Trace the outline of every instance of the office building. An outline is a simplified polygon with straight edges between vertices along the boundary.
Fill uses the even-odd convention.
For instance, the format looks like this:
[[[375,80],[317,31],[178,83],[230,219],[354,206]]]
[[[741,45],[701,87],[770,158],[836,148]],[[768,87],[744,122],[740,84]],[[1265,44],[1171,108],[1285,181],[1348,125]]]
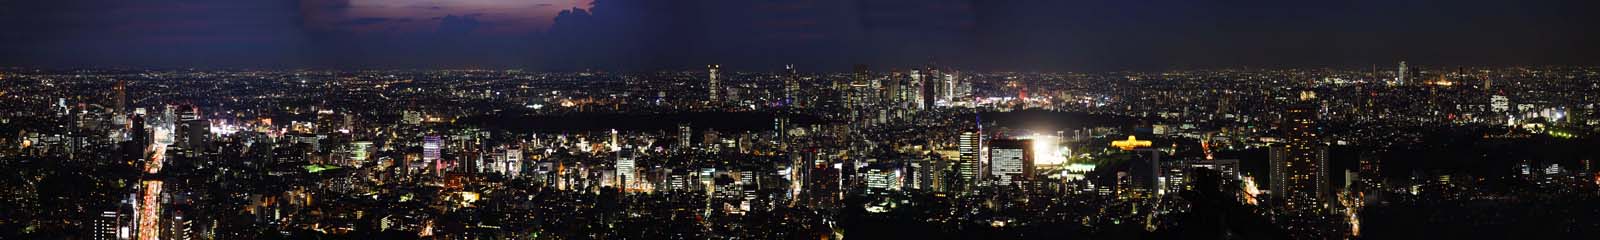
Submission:
[[[709,100],[713,105],[721,101],[721,95],[722,91],[721,86],[720,65],[713,64],[707,66],[708,70],[708,82]]]
[[[991,141],[989,145],[990,173],[999,185],[1015,184],[1022,186],[1033,179],[1034,167],[1032,140],[1016,140],[1009,139]]]

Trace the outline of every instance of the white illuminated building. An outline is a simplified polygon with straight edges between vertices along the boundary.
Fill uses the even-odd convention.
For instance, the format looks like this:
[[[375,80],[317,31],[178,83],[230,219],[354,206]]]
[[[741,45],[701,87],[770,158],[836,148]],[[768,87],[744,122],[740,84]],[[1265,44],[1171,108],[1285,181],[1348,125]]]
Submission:
[[[900,171],[896,170],[879,169],[873,168],[875,169],[868,169],[866,175],[867,186],[870,191],[897,191],[901,190],[902,182]]]

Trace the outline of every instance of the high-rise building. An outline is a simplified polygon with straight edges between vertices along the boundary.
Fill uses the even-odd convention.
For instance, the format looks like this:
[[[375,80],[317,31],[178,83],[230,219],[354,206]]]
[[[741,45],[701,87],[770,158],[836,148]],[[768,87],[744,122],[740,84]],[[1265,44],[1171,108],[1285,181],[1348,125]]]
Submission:
[[[440,163],[441,155],[442,140],[440,136],[432,135],[424,137],[422,159],[425,164],[433,164],[436,166],[436,170],[442,170],[442,163]]]
[[[958,82],[956,73],[947,73],[943,75],[943,84],[941,84],[942,89],[940,92],[944,95],[941,95],[940,100],[954,103],[956,100],[956,93]]]
[[[522,160],[523,158],[521,149],[517,148],[506,149],[505,153],[503,166],[504,170],[504,174],[510,178],[515,178],[520,175],[522,167]]]
[[[876,164],[867,166],[865,173],[867,192],[872,193],[877,193],[901,190],[903,185],[902,171],[897,166],[890,164]]]
[[[1216,172],[1224,180],[1236,180],[1240,178],[1238,174],[1239,169],[1238,160],[1232,159],[1219,159],[1215,160],[1207,159],[1177,159],[1173,160],[1160,162],[1161,169],[1159,178],[1160,190],[1159,194],[1174,194],[1182,191],[1191,189],[1193,183],[1196,170],[1202,168],[1209,169]]]
[[[878,101],[885,106],[896,106],[899,102],[898,96],[901,90],[902,84],[899,79],[900,78],[900,74],[898,70],[891,70],[889,76],[886,78],[878,78],[874,81],[878,84],[877,88],[878,92]]]
[[[353,160],[352,165],[362,165],[370,159],[373,143],[372,141],[358,141],[350,143],[350,159]]]
[[[930,88],[924,78],[924,74],[917,68],[911,69],[909,74],[910,80],[910,85],[911,92],[907,94],[910,95],[913,107],[916,109],[925,109],[931,106],[931,102],[928,101],[929,97],[928,93]]]
[[[785,65],[786,76],[784,76],[784,91],[786,103],[792,105],[800,103],[800,89],[799,76],[793,64]]]
[[[980,131],[970,130],[961,133],[958,143],[959,158],[956,164],[958,173],[963,185],[969,187],[974,185],[981,178],[980,153],[983,141]]]
[[[929,96],[926,103],[932,106],[939,106],[939,101],[943,99],[946,95],[944,91],[945,87],[944,74],[941,73],[939,69],[930,67],[927,71],[925,78],[926,84],[929,89],[927,93]]]
[[[634,188],[636,182],[639,182],[635,164],[635,158],[633,149],[625,147],[616,152],[617,158],[615,168],[616,166],[617,175],[620,178],[618,182],[623,186],[622,189]]]
[[[128,230],[123,230],[124,226],[122,224],[124,220],[129,217],[118,211],[113,210],[109,210],[101,213],[98,217],[94,218],[91,233],[91,239],[98,240],[110,240],[131,239],[130,232],[125,232]]]
[[[944,191],[944,174],[947,168],[947,161],[937,158],[936,155],[928,155],[912,161],[906,177],[908,179],[907,184],[909,188],[933,191]]]
[[[713,64],[708,66],[708,76],[709,86],[708,84],[709,95],[708,95],[710,102],[715,103],[721,100],[720,95],[721,91],[720,76],[720,65]]]
[[[775,118],[774,117],[773,129],[776,133],[779,148],[783,150],[787,150],[789,143],[790,138],[789,131],[789,127],[790,119],[785,116],[780,116]]]
[[[1034,167],[1032,140],[1021,139],[995,140],[989,143],[990,167],[990,173],[999,184],[1003,185],[1015,183],[1024,183],[1019,185],[1024,185],[1032,179]]]
[[[126,80],[118,80],[113,88],[114,92],[114,107],[113,111],[116,113],[121,114],[125,113],[127,105],[126,86],[127,83]]]
[[[1297,103],[1284,110],[1280,124],[1280,129],[1286,137],[1282,143],[1275,145],[1270,149],[1269,156],[1273,193],[1285,200],[1285,208],[1292,211],[1317,209],[1326,197],[1328,190],[1327,169],[1327,147],[1320,142],[1319,129],[1316,124],[1317,113],[1313,105]]]
[[[169,217],[160,222],[163,225],[161,233],[162,237],[159,239],[184,240],[189,240],[194,236],[193,227],[193,218],[187,218],[183,212],[179,211],[171,211]]]
[[[685,149],[692,147],[692,141],[691,143],[692,135],[692,130],[690,124],[686,123],[680,123],[678,126],[678,130],[679,134],[678,139],[678,147]]]
[[[1406,81],[1408,73],[1408,68],[1405,61],[1401,61],[1399,64],[1395,79],[1396,85],[1402,85],[1406,84]]]
[[[209,121],[200,117],[199,109],[191,106],[185,106],[178,112],[178,120],[175,124],[174,129],[174,140],[177,146],[185,149],[194,150],[206,149],[209,145]]]
[[[848,96],[846,100],[847,106],[854,108],[869,104],[868,101],[869,97],[875,91],[871,91],[871,85],[869,82],[870,74],[868,66],[860,64],[856,64],[854,68],[850,83],[848,86]]]
[[[1511,104],[1509,100],[1506,96],[1500,95],[1493,95],[1490,99],[1490,106],[1492,111],[1498,113],[1503,113],[1508,111]]]

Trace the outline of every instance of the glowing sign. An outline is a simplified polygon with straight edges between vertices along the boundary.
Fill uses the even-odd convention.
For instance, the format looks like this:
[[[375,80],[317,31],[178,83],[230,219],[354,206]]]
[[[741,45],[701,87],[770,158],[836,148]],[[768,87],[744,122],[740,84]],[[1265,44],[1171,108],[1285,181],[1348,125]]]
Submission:
[[[1152,142],[1148,141],[1138,140],[1135,136],[1131,135],[1126,140],[1116,141],[1112,141],[1111,146],[1119,148],[1126,151],[1141,147],[1147,147],[1151,146]]]

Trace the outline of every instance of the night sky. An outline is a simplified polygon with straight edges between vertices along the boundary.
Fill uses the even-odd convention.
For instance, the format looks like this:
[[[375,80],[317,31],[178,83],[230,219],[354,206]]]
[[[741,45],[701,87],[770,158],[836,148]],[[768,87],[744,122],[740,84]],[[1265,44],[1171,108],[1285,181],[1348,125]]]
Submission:
[[[847,71],[852,64],[868,64],[876,68],[903,68],[930,63],[980,70],[1058,71],[1098,70],[1152,70],[1231,67],[1344,67],[1389,66],[1402,59],[1417,65],[1509,65],[1532,64],[1587,65],[1600,63],[1600,36],[1592,30],[1600,20],[1597,1],[1383,0],[1348,0],[1344,1],[1170,0],[1043,1],[1019,0],[389,0],[0,0],[0,65],[37,67],[276,68],[447,68],[468,67],[632,71],[697,68],[713,62],[730,69],[768,71],[790,62],[810,71]]]

